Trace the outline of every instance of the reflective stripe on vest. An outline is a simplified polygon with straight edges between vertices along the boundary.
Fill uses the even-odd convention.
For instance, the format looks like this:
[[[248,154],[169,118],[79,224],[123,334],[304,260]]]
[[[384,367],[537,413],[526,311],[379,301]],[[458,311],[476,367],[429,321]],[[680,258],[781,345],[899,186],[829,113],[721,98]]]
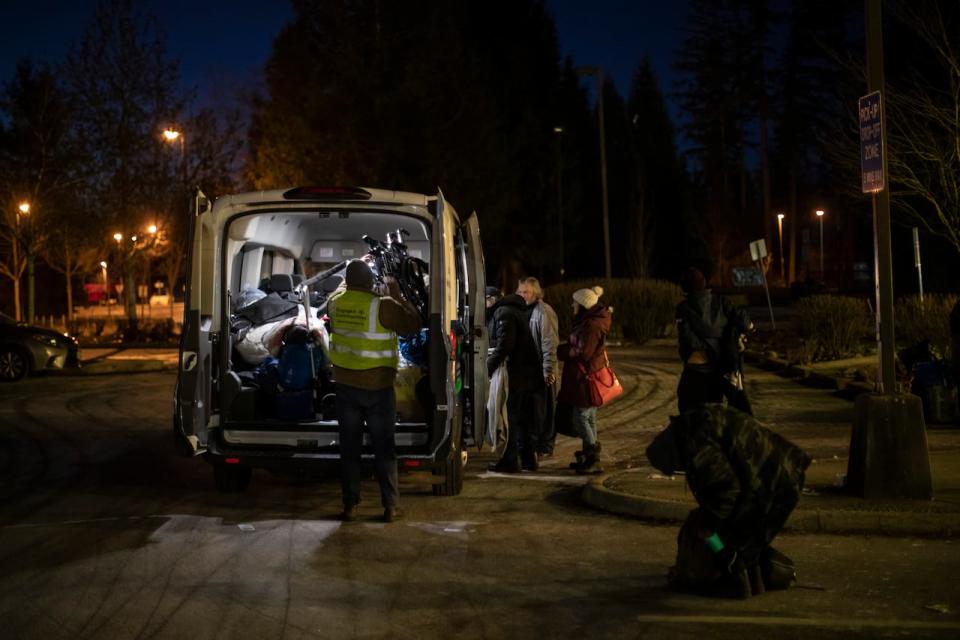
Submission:
[[[346,290],[331,298],[328,307],[331,320],[330,347],[330,359],[335,366],[353,370],[365,370],[380,367],[388,367],[396,369],[398,365],[398,339],[396,333],[382,326],[379,320],[380,298],[374,294],[361,291]]]

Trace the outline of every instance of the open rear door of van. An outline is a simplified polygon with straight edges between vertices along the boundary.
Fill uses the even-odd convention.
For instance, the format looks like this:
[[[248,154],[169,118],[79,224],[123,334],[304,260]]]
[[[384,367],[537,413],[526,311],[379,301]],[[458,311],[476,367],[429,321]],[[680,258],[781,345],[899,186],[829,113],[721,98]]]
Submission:
[[[210,215],[204,215],[209,208],[209,201],[198,188],[194,201],[194,215],[191,221],[191,240],[189,246],[187,284],[184,303],[184,318],[181,336],[180,354],[176,393],[174,424],[175,433],[185,453],[196,455],[205,451],[207,444],[207,428],[210,416],[212,363],[210,332],[213,309],[213,290],[215,244],[214,229],[208,228]]]
[[[467,366],[466,385],[471,395],[472,417],[474,435],[478,442],[482,442],[482,433],[485,426],[485,414],[488,390],[487,363],[488,339],[486,325],[485,282],[485,267],[477,214],[473,212],[461,226],[461,234],[464,241],[464,259],[467,284],[467,323],[468,344],[464,345],[468,360]]]

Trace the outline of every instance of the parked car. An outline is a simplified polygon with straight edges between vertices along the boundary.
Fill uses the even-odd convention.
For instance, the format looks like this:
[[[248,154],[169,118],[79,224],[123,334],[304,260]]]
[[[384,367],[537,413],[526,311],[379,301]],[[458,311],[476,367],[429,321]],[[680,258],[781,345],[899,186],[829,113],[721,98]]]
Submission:
[[[79,365],[79,352],[76,340],[71,336],[46,328],[21,323],[0,312],[0,382],[14,382],[29,374],[34,374],[50,370],[58,370]]]
[[[266,323],[244,320],[239,313],[257,300],[272,300],[316,328],[324,319],[326,297],[341,281],[347,259],[370,259],[374,270],[390,274],[391,267],[410,276],[404,296],[418,307],[424,329],[413,343],[400,342],[399,353],[411,356],[400,361],[396,384],[397,404],[396,451],[400,468],[432,473],[433,492],[438,495],[457,495],[462,490],[466,447],[483,430],[487,391],[484,264],[476,213],[462,219],[440,193],[433,196],[368,188],[304,188],[236,194],[217,199],[212,207],[199,192],[193,224],[178,378],[175,392],[174,433],[188,455],[202,454],[212,465],[217,488],[223,491],[244,491],[254,469],[305,471],[318,467],[339,465],[338,423],[335,412],[335,380],[321,380],[323,371],[317,372],[310,390],[279,393],[259,361],[250,362],[249,354],[262,346],[258,331],[271,330]],[[374,450],[368,440],[364,442],[363,459],[372,463]]]

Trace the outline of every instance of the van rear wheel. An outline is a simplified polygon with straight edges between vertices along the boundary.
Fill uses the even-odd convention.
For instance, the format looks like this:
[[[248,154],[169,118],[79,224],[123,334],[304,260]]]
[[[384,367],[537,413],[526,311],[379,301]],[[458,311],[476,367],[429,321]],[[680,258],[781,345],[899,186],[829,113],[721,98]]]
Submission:
[[[464,476],[465,457],[459,448],[452,451],[450,457],[443,463],[434,468],[434,475],[443,477],[442,481],[432,485],[433,495],[438,496],[455,496],[460,494],[463,488]]]
[[[252,471],[250,467],[239,465],[214,464],[214,474],[215,484],[218,491],[226,493],[237,493],[244,492],[248,487],[251,481]]]

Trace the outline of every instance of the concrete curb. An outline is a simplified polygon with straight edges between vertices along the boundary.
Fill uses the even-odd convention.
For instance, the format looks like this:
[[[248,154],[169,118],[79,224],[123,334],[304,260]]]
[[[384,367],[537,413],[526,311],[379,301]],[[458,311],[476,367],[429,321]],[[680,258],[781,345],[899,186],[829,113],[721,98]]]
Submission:
[[[63,376],[82,376],[156,372],[175,368],[175,365],[169,365],[162,360],[144,359],[131,359],[129,360],[104,360],[83,364],[79,367],[51,372]]]
[[[874,391],[873,385],[865,382],[852,381],[837,377],[816,372],[810,367],[794,364],[782,359],[769,356],[748,350],[744,354],[745,359],[753,364],[759,365],[801,378],[802,380],[819,386],[855,394],[870,392]]]
[[[919,536],[960,537],[960,513],[937,513],[908,511],[902,512],[882,511],[811,509],[800,506],[793,513],[785,526],[785,530],[802,533],[841,534],[881,534],[895,536]],[[600,510],[647,520],[682,523],[695,505],[694,501],[680,502],[624,493],[607,488],[604,483],[615,474],[605,474],[594,479],[583,488],[582,498],[585,503]]]

